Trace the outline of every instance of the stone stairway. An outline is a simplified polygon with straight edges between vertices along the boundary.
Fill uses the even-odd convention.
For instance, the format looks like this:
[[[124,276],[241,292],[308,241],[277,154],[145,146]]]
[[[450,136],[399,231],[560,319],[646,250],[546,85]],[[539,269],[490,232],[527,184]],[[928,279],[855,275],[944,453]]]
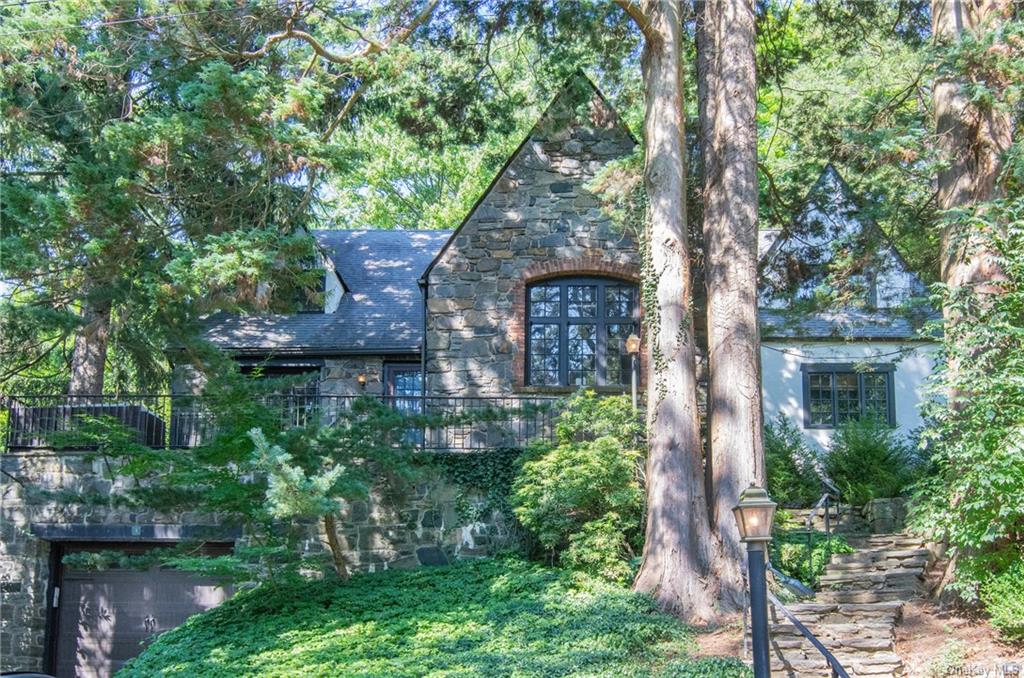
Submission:
[[[930,555],[920,538],[900,533],[846,537],[857,552],[833,555],[820,580],[821,589],[812,602],[787,605],[788,609],[832,652],[851,676],[870,676],[874,678],[903,675],[902,661],[895,651],[895,627],[901,621],[904,602],[923,593],[923,582]],[[819,678],[831,675],[824,658],[780,612],[770,607],[772,643],[772,675],[790,678]]]

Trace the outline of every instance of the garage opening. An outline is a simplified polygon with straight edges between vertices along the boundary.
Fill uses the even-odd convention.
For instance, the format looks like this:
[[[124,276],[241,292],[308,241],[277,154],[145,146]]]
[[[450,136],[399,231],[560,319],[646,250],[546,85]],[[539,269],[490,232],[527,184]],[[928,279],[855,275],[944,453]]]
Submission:
[[[51,601],[52,609],[49,655],[50,670],[59,678],[107,678],[114,675],[130,659],[139,654],[154,637],[183,623],[188,617],[215,607],[231,596],[232,590],[221,586],[216,579],[161,566],[145,569],[111,566],[102,569],[85,569],[63,564],[64,557],[70,554],[97,553],[104,551],[122,551],[129,554],[140,555],[167,544],[116,544],[105,543],[55,543],[55,575]],[[231,543],[204,544],[203,551],[212,555],[231,552]]]

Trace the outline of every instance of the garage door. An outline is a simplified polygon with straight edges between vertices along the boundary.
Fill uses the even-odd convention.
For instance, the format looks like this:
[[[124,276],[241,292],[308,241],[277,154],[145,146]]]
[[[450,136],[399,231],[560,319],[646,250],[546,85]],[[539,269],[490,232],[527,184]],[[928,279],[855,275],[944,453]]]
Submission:
[[[171,569],[154,568],[149,570],[64,570],[58,600],[55,667],[58,678],[106,678],[116,673],[127,660],[137,655],[155,635],[180,625],[191,615],[213,608],[225,600],[231,594],[211,579]]]

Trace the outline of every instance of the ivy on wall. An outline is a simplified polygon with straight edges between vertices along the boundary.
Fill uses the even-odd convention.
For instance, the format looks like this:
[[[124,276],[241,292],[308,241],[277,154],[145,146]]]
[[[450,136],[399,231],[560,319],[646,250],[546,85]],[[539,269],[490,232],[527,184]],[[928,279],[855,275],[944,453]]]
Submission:
[[[437,453],[432,460],[443,476],[459,487],[456,499],[456,512],[463,521],[476,521],[486,518],[496,511],[509,518],[513,516],[509,499],[512,484],[520,467],[523,449],[504,447],[465,453]],[[473,497],[479,497],[483,502],[474,502]]]

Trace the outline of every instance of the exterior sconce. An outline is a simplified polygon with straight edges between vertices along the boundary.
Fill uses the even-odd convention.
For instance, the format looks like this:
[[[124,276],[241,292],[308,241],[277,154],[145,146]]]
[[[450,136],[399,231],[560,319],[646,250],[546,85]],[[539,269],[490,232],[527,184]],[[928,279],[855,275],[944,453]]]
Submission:
[[[631,386],[632,406],[635,413],[638,409],[638,356],[641,344],[641,338],[636,334],[632,332],[625,341],[626,352],[631,356]]]
[[[639,353],[641,342],[640,337],[634,333],[634,334],[629,335],[625,341],[626,350],[628,354],[635,356]]]
[[[359,385],[359,389],[365,391],[366,387],[366,375],[362,373],[357,375],[357,381]]]

